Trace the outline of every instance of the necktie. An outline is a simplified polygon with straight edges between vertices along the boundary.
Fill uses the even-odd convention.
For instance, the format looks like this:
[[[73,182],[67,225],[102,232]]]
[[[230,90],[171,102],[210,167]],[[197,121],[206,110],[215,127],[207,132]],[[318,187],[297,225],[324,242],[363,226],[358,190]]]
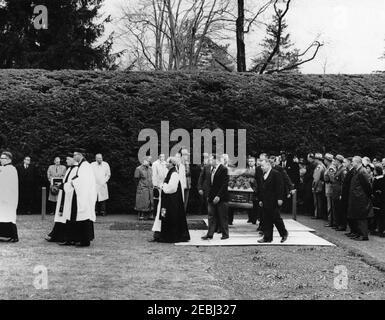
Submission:
[[[211,183],[213,183],[214,176],[215,174],[215,169],[217,168],[213,167],[212,166],[211,175]]]

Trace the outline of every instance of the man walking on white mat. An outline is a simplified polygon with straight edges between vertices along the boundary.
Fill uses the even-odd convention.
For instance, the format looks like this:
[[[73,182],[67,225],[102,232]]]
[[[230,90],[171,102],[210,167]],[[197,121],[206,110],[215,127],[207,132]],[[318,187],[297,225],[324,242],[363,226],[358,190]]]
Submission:
[[[288,232],[281,217],[279,208],[282,207],[284,195],[284,184],[282,176],[279,172],[272,168],[271,163],[265,158],[261,163],[263,174],[258,191],[259,206],[262,208],[263,220],[263,229],[264,237],[257,242],[260,243],[269,243],[273,241],[273,227],[276,226],[281,237],[281,243],[285,242],[288,237]]]

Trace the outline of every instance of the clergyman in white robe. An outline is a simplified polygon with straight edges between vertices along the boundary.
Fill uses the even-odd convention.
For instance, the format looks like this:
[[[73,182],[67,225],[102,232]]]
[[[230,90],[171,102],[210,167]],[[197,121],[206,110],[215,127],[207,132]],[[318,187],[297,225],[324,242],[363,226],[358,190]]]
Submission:
[[[70,184],[64,184],[64,191],[69,193],[73,192],[71,204],[71,213],[69,222],[69,241],[74,242],[82,246],[88,246],[90,241],[94,240],[94,228],[93,224],[96,220],[95,207],[97,196],[95,177],[91,165],[83,158],[80,162],[76,170],[76,173]]]
[[[0,167],[0,238],[7,238],[11,241],[16,242],[18,241],[17,229],[16,224],[16,212],[18,204],[18,176],[16,168],[10,162]]]
[[[60,190],[57,199],[54,221],[55,223],[53,229],[46,239],[47,241],[52,242],[63,242],[67,241],[68,234],[67,233],[67,228],[66,224],[67,220],[70,220],[71,216],[72,201],[74,189],[71,185],[71,180],[75,177],[77,169],[77,165],[71,165],[67,170],[64,176],[62,190]]]

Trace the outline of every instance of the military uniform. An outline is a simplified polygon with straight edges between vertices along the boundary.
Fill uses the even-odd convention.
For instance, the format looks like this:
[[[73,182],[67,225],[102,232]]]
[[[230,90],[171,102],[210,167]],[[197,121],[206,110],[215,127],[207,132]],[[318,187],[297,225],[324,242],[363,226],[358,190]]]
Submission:
[[[342,231],[346,230],[346,219],[343,218],[342,192],[342,187],[347,173],[347,169],[341,164],[336,170],[332,184],[332,200],[334,212],[333,213],[334,223],[338,228],[338,230]]]
[[[324,165],[321,161],[319,161],[316,166],[314,170],[313,177],[313,183],[312,187],[314,199],[315,214],[315,218],[323,218],[326,216],[325,203],[324,173],[326,169]]]
[[[334,204],[332,199],[333,191],[333,187],[332,187],[337,169],[336,168],[333,164],[330,164],[326,169],[324,174],[325,188],[325,192],[327,207],[327,214],[329,225],[330,226],[336,226],[335,215],[335,209]]]

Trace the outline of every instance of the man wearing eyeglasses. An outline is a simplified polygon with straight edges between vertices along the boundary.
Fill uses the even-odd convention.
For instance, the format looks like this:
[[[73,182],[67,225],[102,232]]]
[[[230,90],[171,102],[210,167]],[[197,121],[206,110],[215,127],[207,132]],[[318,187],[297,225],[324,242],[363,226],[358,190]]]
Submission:
[[[2,152],[0,158],[0,191],[0,238],[2,241],[13,242],[18,242],[18,236],[16,224],[16,211],[18,204],[18,174],[16,168],[12,164],[12,154],[9,152]]]

